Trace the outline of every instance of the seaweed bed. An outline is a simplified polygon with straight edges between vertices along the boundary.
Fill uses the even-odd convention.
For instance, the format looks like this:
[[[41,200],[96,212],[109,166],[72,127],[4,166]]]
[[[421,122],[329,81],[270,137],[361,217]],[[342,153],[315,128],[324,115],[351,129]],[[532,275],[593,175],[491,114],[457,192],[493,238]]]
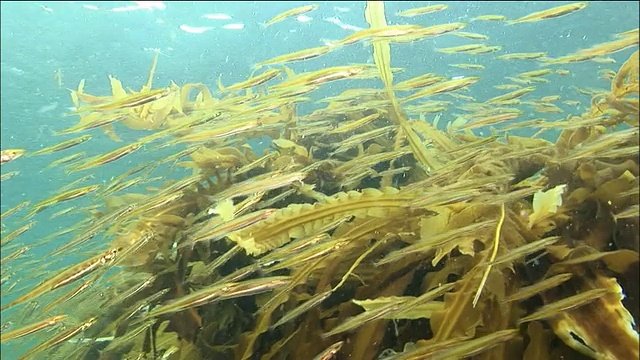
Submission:
[[[388,36],[372,40],[375,65],[354,67],[357,71],[297,74],[282,65],[274,74],[286,73],[287,80],[269,88],[269,94],[254,87],[272,74],[224,89],[229,94],[216,99],[202,83],[151,91],[151,80],[138,95],[129,95],[114,77],[111,82],[114,102],[102,104],[80,88],[72,94],[82,116],[76,131],[102,127],[114,138],[113,123],[155,132],[111,153],[89,159],[71,171],[97,167],[161,140],[161,147],[181,148],[171,156],[133,169],[98,189],[84,187],[83,192],[98,190],[100,201],[69,243],[55,253],[86,251],[89,243],[103,249],[3,305],[3,311],[20,305],[32,311],[35,300],[49,307],[20,325],[24,326],[57,316],[50,324],[64,324],[27,355],[53,359],[313,359],[464,359],[638,359],[639,290],[638,145],[638,51],[611,76],[611,91],[594,94],[590,110],[561,120],[530,123],[532,129],[561,131],[557,141],[514,136],[498,125],[490,137],[475,136],[473,121],[443,132],[430,122],[409,119],[394,90]],[[307,115],[296,114],[296,104],[323,82],[341,77],[382,78],[382,89],[353,89],[327,100],[327,107]],[[155,167],[172,163],[194,170],[191,176],[139,193],[122,193],[129,187],[146,181]],[[475,117],[486,119],[503,113],[516,97],[495,100],[477,108]],[[387,27],[381,3],[368,3],[366,17],[373,29]],[[259,154],[246,141],[268,136],[272,146]],[[3,342],[23,336],[11,331],[3,330]],[[35,206],[33,215],[51,204]],[[431,88],[434,95],[450,88]]]

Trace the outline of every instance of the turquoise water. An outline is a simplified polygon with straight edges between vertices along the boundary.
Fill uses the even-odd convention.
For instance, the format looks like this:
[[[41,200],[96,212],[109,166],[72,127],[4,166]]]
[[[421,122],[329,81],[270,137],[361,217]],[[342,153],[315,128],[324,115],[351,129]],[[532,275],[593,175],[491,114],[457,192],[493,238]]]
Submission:
[[[171,79],[179,85],[202,82],[215,91],[218,75],[226,86],[246,79],[256,62],[342,38],[353,32],[335,24],[336,17],[344,25],[362,28],[368,27],[363,15],[365,2],[324,2],[306,18],[289,19],[264,29],[260,24],[281,12],[308,3],[298,2],[275,3],[257,2],[165,2],[155,8],[139,8],[132,2],[1,2],[1,149],[20,148],[34,151],[66,140],[52,134],[76,124],[78,118],[64,115],[72,105],[67,88],[75,89],[82,78],[86,80],[85,90],[92,95],[109,95],[108,74],[117,77],[127,86],[137,91],[146,81],[155,48],[161,51],[153,87],[166,86]],[[488,35],[488,44],[503,46],[500,52],[485,55],[441,54],[433,50],[475,42],[464,38],[445,36],[412,44],[392,45],[392,66],[406,68],[397,81],[432,72],[449,77],[478,75],[482,79],[464,94],[484,100],[506,92],[492,87],[506,82],[503,77],[541,68],[536,61],[503,61],[494,57],[505,53],[546,51],[550,57],[559,57],[612,39],[612,34],[638,28],[638,2],[593,2],[582,11],[557,19],[508,27],[494,22],[474,22],[463,30]],[[61,167],[42,171],[51,161],[74,152],[70,150],[63,153],[28,158],[2,165],[2,173],[19,170],[20,174],[1,185],[1,208],[3,212],[26,200],[33,204],[49,197],[67,183],[87,174],[83,172],[68,176]],[[398,11],[431,4],[423,2],[391,2],[386,5],[387,21],[391,24],[413,23],[427,26],[452,22],[467,22],[478,15],[499,14],[511,19],[551,7],[551,2],[451,2],[448,10],[414,18],[403,18],[393,15]],[[556,95],[581,101],[578,106],[558,105],[566,112],[548,115],[552,119],[563,119],[569,114],[580,114],[588,108],[590,97],[576,93],[575,88],[606,88],[608,83],[597,77],[599,69],[617,69],[633,50],[628,49],[611,55],[617,64],[587,62],[554,66],[572,72],[567,76],[552,75],[548,84],[537,84],[536,96]],[[3,286],[2,304],[41,280],[37,265],[20,265],[29,261],[41,259],[67,239],[63,237],[30,251],[28,255],[11,263],[16,272],[12,280]],[[372,62],[370,46],[354,45],[315,59],[290,65],[297,73],[351,63]],[[37,225],[14,242],[24,245],[36,243],[49,234],[72,226],[86,216],[81,214],[48,219],[59,208],[36,215]],[[147,152],[91,171],[96,182],[106,182],[139,162],[154,160],[169,153]],[[93,155],[123,146],[113,142],[100,131],[95,131],[93,139],[81,149]],[[352,82],[340,82],[323,87],[314,97],[332,96],[356,85]],[[3,359],[13,359],[19,348],[34,345],[26,340],[2,344]],[[8,233],[25,224],[24,211],[2,222]],[[127,144],[143,133],[116,126],[116,131]],[[449,66],[456,63],[476,63],[487,67],[481,71],[460,69]],[[159,169],[157,174],[166,178],[178,178],[190,172]],[[378,79],[357,81],[357,86],[362,88],[381,87]],[[47,269],[50,273],[79,259],[65,258]],[[441,115],[441,125],[456,118],[456,110],[452,108]],[[186,32],[181,25],[212,28],[200,34]],[[204,14],[228,14],[232,19],[218,20],[203,18]],[[299,106],[299,114],[308,113],[319,106],[310,103]],[[16,279],[22,279],[8,295],[3,291]],[[91,204],[93,199],[86,197],[73,204],[83,206]],[[225,28],[228,24],[243,24],[243,29]],[[61,84],[53,77],[57,71],[63,76]],[[2,248],[2,258],[13,251]],[[521,120],[540,116],[532,113]],[[125,7],[133,7],[126,11],[113,11]]]

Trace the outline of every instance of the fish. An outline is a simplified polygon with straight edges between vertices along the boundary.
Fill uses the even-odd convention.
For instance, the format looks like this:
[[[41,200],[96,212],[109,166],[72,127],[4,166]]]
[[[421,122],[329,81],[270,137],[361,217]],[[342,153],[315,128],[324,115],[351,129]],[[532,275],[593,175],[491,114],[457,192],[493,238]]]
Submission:
[[[534,91],[537,88],[534,86],[529,86],[531,87],[521,88],[513,91],[490,99],[484,103],[491,104],[509,100],[515,99],[521,97]]]
[[[4,246],[14,240],[19,236],[21,235],[35,226],[37,222],[36,221],[32,221],[28,223],[15,230],[8,234],[2,236],[0,241],[0,245]]]
[[[487,231],[493,228],[496,223],[496,220],[488,220],[456,229],[451,230],[414,244],[391,252],[381,259],[374,263],[375,266],[381,266],[396,261],[402,260],[408,255],[417,252],[426,252],[438,246],[443,246],[452,239],[470,235],[471,234],[479,234]]]
[[[20,171],[18,170],[14,170],[16,171],[12,171],[2,174],[0,177],[0,181],[5,181],[10,179],[20,174]]]
[[[456,46],[455,47],[441,48],[435,50],[442,53],[460,53],[471,52],[482,48],[485,46],[482,44],[472,44],[468,45]]]
[[[290,282],[290,277],[286,276],[275,276],[271,277],[261,278],[241,282],[219,283],[194,292],[166,304],[157,307],[147,314],[146,319],[150,318],[181,311],[194,307],[198,307],[211,302],[218,301],[263,293],[285,285]]]
[[[389,42],[400,43],[412,42],[421,40],[442,35],[456,31],[464,28],[468,25],[466,23],[458,22],[457,23],[453,23],[429,26],[421,29],[416,30],[410,33],[405,35],[399,36],[389,39]]]
[[[4,332],[10,328],[13,324],[13,322],[9,321],[6,322],[0,326],[0,332]]]
[[[477,17],[476,17],[471,20],[472,22],[475,21],[506,21],[507,19],[507,17],[502,15],[482,15]]]
[[[56,300],[48,304],[41,312],[49,312],[52,308],[72,299],[85,290],[90,286],[97,280],[99,276],[93,276],[92,278],[86,281],[76,288],[72,290]]]
[[[252,178],[246,181],[239,182],[221,192],[214,194],[211,198],[215,204],[226,199],[232,199],[236,197],[245,196],[254,193],[276,189],[290,185],[296,182],[300,182],[306,178],[309,174],[302,172],[281,173],[273,173],[267,174],[261,178]]]
[[[1,213],[0,218],[1,219],[3,219],[14,214],[18,212],[30,204],[31,203],[30,199],[22,202],[10,209]]]
[[[518,323],[523,323],[551,317],[560,313],[567,313],[569,310],[574,309],[594,301],[612,293],[616,289],[604,288],[597,288],[584,291],[575,295],[564,298],[543,306],[535,312],[520,319]]]
[[[169,87],[164,88],[160,88],[132,94],[101,104],[82,107],[68,113],[68,115],[81,114],[81,113],[92,112],[113,111],[131,108],[143,105],[161,99],[169,95],[174,91]]]
[[[428,359],[437,360],[460,359],[468,358],[513,339],[518,336],[518,329],[508,329],[491,332],[490,334],[466,340],[460,340],[447,344],[447,341],[440,341],[435,343],[441,346],[440,343],[445,343],[444,348],[437,349],[433,349],[433,346],[428,346],[411,350],[407,359]]]
[[[93,135],[84,135],[73,139],[67,140],[63,142],[31,153],[30,156],[40,155],[47,154],[64,150],[77,146],[91,139]]]
[[[500,46],[486,46],[484,45],[480,47],[479,48],[467,51],[466,53],[473,54],[483,54],[490,53],[501,50],[503,48]]]
[[[258,69],[266,65],[284,64],[285,63],[300,61],[315,58],[328,53],[335,49],[335,47],[329,46],[319,46],[321,47],[316,47],[302,50],[279,56],[257,63],[254,67]]]
[[[487,35],[475,33],[467,32],[456,31],[451,33],[453,35],[470,39],[477,40],[488,40],[489,38]]]
[[[73,188],[77,185],[84,182],[95,178],[94,174],[89,174],[82,177],[67,183],[57,191],[64,192]]]
[[[446,79],[446,78],[442,76],[438,76],[434,73],[427,73],[411,79],[406,80],[398,83],[393,86],[394,90],[407,91],[425,87],[442,81]]]
[[[78,210],[77,206],[72,206],[57,212],[53,214],[49,217],[49,219],[53,219],[70,213]]]
[[[99,230],[103,228],[108,224],[115,223],[126,215],[130,214],[138,205],[134,203],[123,206],[102,217],[96,221],[92,222],[89,226],[83,226],[78,235],[58,248],[52,251],[50,255],[55,256],[61,254],[70,249],[76,248],[83,243],[96,236]],[[53,238],[66,233],[64,230],[58,234],[55,233],[49,236]]]
[[[281,70],[277,69],[269,69],[263,73],[254,77],[252,77],[247,80],[231,85],[227,87],[223,86],[221,80],[222,75],[221,73],[218,79],[218,86],[220,90],[225,92],[230,91],[234,91],[241,90],[260,85],[265,83],[273,79],[281,73]]]
[[[355,76],[365,71],[368,66],[360,65],[355,65],[349,66],[341,66],[331,67],[316,71],[298,75],[271,87],[274,90],[280,90],[284,89],[318,85],[328,82],[344,79]]]
[[[573,274],[569,273],[561,273],[542,280],[536,284],[520,288],[517,292],[513,293],[503,300],[503,302],[520,301],[528,298],[557,286],[567,281],[572,278]]]
[[[47,208],[61,202],[67,201],[81,197],[94,192],[102,186],[97,184],[95,185],[91,185],[80,188],[70,190],[63,193],[42,201],[34,205],[34,209],[24,218],[29,218],[34,215]]]
[[[333,328],[329,331],[321,334],[322,338],[326,339],[332,336],[358,328],[372,321],[381,319],[397,311],[403,307],[410,307],[415,306],[415,302],[420,301],[425,302],[442,294],[451,288],[451,284],[443,284],[443,285],[433,289],[416,298],[416,301],[411,301],[407,304],[391,302],[375,309],[368,310],[364,312],[346,319],[338,325]]]
[[[109,250],[83,261],[64,270],[58,273],[52,277],[36,286],[23,295],[2,306],[1,310],[3,311],[20,304],[34,299],[42,295],[69,284],[86,276],[108,263],[112,262],[115,258],[117,254],[117,249],[109,249]]]
[[[270,329],[275,329],[305,313],[307,311],[319,305],[332,294],[332,291],[324,291],[326,292],[319,293],[314,296],[282,316],[276,323],[270,326]]]
[[[181,247],[190,246],[202,241],[216,241],[223,238],[228,234],[234,231],[242,229],[256,223],[256,222],[264,220],[271,216],[275,213],[275,209],[270,208],[261,210],[248,214],[242,216],[232,220],[228,220],[211,229],[206,229],[206,232],[202,231],[194,234],[194,239],[179,246]]]
[[[194,143],[206,143],[216,139],[227,137],[257,128],[261,125],[258,121],[247,121],[249,122],[237,123],[232,123],[226,126],[200,131],[185,135],[159,145],[156,149],[162,148],[185,142]]]
[[[434,95],[453,91],[461,89],[469,86],[477,82],[481,78],[477,77],[466,77],[461,79],[454,79],[438,83],[425,88],[401,100],[403,103],[411,101],[422,97]]]
[[[19,257],[23,254],[31,249],[31,246],[24,246],[12,253],[4,257],[0,260],[0,265],[6,265],[6,263]]]
[[[520,85],[512,84],[502,84],[500,85],[495,85],[494,88],[501,90],[507,90],[520,89],[521,87]]]
[[[314,4],[310,5],[307,5],[288,10],[277,15],[263,24],[264,27],[267,27],[284,20],[287,18],[293,17],[307,13],[312,11],[318,8],[318,4]]]
[[[35,354],[51,348],[69,339],[86,330],[97,322],[97,317],[91,317],[86,321],[61,333],[42,343],[33,348],[23,355],[21,356],[19,360],[23,360],[31,358]]]
[[[459,68],[467,69],[480,70],[485,69],[485,66],[478,64],[473,64],[464,63],[460,64],[449,64],[449,66]]]
[[[130,212],[130,216],[139,215],[150,212],[159,208],[167,206],[172,203],[179,199],[183,196],[183,193],[179,191],[172,192],[168,192],[164,194],[159,193],[155,198],[151,199],[138,206]]]
[[[415,16],[427,14],[439,11],[446,10],[449,6],[445,4],[435,4],[437,5],[432,5],[424,7],[416,8],[408,10],[401,11],[396,13],[397,16],[406,17],[415,17]]]
[[[141,148],[144,144],[137,142],[122,147],[103,155],[99,155],[95,157],[91,158],[84,162],[68,170],[69,173],[84,170],[90,169],[96,167],[115,161],[127,155],[132,153]]]
[[[335,128],[328,133],[332,134],[337,134],[352,131],[358,128],[378,119],[382,115],[379,113],[375,113],[364,117],[358,120],[343,124]]]
[[[578,2],[575,3],[559,6],[549,9],[542,11],[536,12],[508,22],[509,26],[510,25],[528,22],[535,22],[559,17],[567,15],[583,9],[589,4],[586,2]]]
[[[10,162],[15,160],[22,156],[26,153],[26,149],[6,149],[8,150],[4,150],[0,151],[0,164],[2,164]]]
[[[516,76],[521,78],[523,77],[527,78],[532,77],[537,77],[546,75],[551,73],[555,70],[548,68],[542,68],[544,69],[535,70],[523,73],[516,75]]]
[[[513,53],[501,55],[496,57],[498,59],[511,60],[520,59],[524,59],[528,60],[533,59],[538,59],[546,56],[548,54],[545,52],[533,52],[529,53]]]
[[[9,340],[15,339],[32,334],[39,331],[55,325],[59,323],[63,320],[67,318],[67,315],[56,315],[32,324],[7,332],[2,332],[0,342],[3,343]]]
[[[114,123],[123,120],[127,119],[130,115],[122,113],[110,114],[106,114],[98,112],[93,112],[87,115],[82,116],[79,123],[69,128],[59,131],[53,132],[57,135],[61,135],[71,133],[84,131],[96,128],[103,127],[106,129]],[[73,111],[77,110],[77,108],[70,108],[69,110]]]
[[[372,28],[364,29],[354,33],[346,37],[340,41],[340,45],[349,45],[365,39],[375,39],[399,37],[408,35],[419,30],[424,29],[421,25],[391,25]]]
[[[112,299],[107,303],[107,306],[113,306],[118,304],[122,304],[125,300],[129,299],[144,290],[152,287],[154,281],[156,280],[157,276],[152,276],[148,278],[137,284],[123,293],[118,295]],[[134,311],[128,314],[126,313],[121,316],[122,320],[126,320],[132,316],[139,311],[143,307],[165,295],[169,290],[165,288],[151,296],[140,301],[139,300],[139,304],[143,304],[143,306],[134,306]],[[119,324],[119,321],[114,322]]]
[[[476,119],[475,119],[463,125],[459,126],[452,126],[452,129],[459,129],[464,130],[487,126],[518,118],[523,112],[508,112],[500,114]]]

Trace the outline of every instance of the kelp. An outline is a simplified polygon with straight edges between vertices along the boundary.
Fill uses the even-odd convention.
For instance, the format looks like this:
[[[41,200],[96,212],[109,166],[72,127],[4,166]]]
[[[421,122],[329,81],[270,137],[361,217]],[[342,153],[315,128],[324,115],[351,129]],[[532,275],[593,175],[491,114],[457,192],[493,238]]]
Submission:
[[[271,217],[239,231],[229,234],[229,238],[240,245],[250,254],[259,255],[267,251],[287,243],[292,238],[299,238],[309,235],[315,230],[348,214],[358,218],[375,217],[380,218],[389,216],[394,217],[405,213],[411,196],[400,194],[396,188],[381,189],[365,189],[361,192],[352,191],[345,193],[339,193],[313,205],[309,204],[292,204],[283,209],[279,210]]]
[[[272,359],[385,359],[461,358],[482,359],[637,358],[639,224],[638,219],[638,52],[633,53],[617,72],[605,73],[612,86],[602,90],[580,89],[594,98],[587,111],[550,122],[548,112],[557,111],[555,95],[525,102],[537,89],[530,84],[552,68],[522,73],[510,79],[527,87],[503,86],[507,94],[481,101],[455,92],[485,83],[482,76],[449,79],[433,72],[393,84],[402,69],[391,68],[391,47],[460,30],[464,22],[431,26],[387,25],[382,2],[367,2],[365,17],[371,28],[360,30],[329,47],[289,54],[274,59],[297,59],[342,50],[363,39],[372,50],[374,64],[349,64],[298,73],[279,65],[215,93],[200,82],[152,89],[157,53],[147,81],[137,93],[112,76],[110,96],[85,94],[83,80],[72,94],[81,122],[61,133],[128,127],[140,138],[112,152],[69,164],[72,170],[93,169],[126,156],[157,155],[87,189],[94,191],[87,207],[75,203],[54,216],[91,214],[74,227],[44,238],[33,246],[51,244],[50,239],[71,231],[71,240],[55,246],[49,259],[23,261],[22,233],[42,222],[17,226],[1,239],[12,254],[3,259],[3,294],[21,293],[4,303],[3,311],[17,326],[6,342],[34,326],[48,329],[35,357],[197,359],[203,358]],[[349,89],[316,102],[320,108],[300,115],[320,88],[329,89],[338,80]],[[63,186],[58,195],[35,206],[36,212],[68,200],[63,193],[92,177],[88,176]],[[34,279],[45,273],[41,283],[22,291],[15,278],[21,269],[14,266],[27,266]],[[380,77],[381,89],[352,88],[350,82]],[[609,46],[626,47],[638,40],[633,30]],[[451,99],[412,105],[406,105],[419,97],[452,95]],[[539,119],[506,124],[502,121],[538,111]],[[63,149],[91,136],[83,134],[47,149]],[[72,256],[69,267],[52,272],[52,265],[64,256]],[[552,128],[561,132],[556,141],[536,138]],[[49,327],[50,316],[61,314],[65,328]],[[539,131],[532,137],[516,136],[519,127]],[[473,45],[478,53],[494,51],[496,47]],[[453,105],[465,113],[449,119]],[[413,91],[399,100],[395,91]]]
[[[389,43],[383,39],[378,39],[373,42],[373,53],[374,61],[378,69],[385,88],[388,99],[391,103],[393,111],[390,114],[392,118],[403,129],[404,133],[408,140],[414,155],[424,171],[428,172],[440,166],[439,162],[427,153],[426,148],[414,130],[405,118],[401,111],[393,90],[393,76],[390,63],[391,56]],[[384,10],[384,3],[380,1],[368,1],[365,11],[365,18],[371,27],[373,29],[387,26]]]

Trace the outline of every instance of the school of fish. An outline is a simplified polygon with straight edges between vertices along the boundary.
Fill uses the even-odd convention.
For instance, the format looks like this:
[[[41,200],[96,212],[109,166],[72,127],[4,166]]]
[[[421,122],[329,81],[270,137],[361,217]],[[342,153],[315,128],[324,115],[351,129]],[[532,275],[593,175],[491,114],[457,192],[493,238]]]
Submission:
[[[429,15],[449,11],[450,5],[437,4],[390,13],[380,1],[367,1],[364,13],[368,28],[357,28],[340,40],[258,61],[246,80],[231,84],[219,75],[214,89],[198,82],[154,87],[159,51],[154,54],[147,81],[136,92],[109,75],[111,95],[86,94],[84,79],[69,93],[74,108],[64,116],[78,120],[75,125],[56,132],[57,144],[34,150],[30,144],[0,151],[3,193],[19,186],[21,165],[31,157],[50,157],[46,172],[63,168],[70,181],[53,194],[40,194],[2,211],[1,259],[2,313],[2,348],[24,348],[10,359],[460,359],[638,359],[639,257],[639,29],[610,35],[610,40],[553,58],[544,48],[512,53],[509,44],[493,44],[488,36],[473,31],[474,24],[486,23],[512,31],[531,23],[571,17],[591,10],[587,1],[560,5],[512,19],[496,14],[477,14],[471,20],[432,25]],[[435,37],[460,37],[470,44],[433,48],[432,52],[469,60],[447,64],[473,74],[451,78],[431,71],[408,79],[394,64],[392,48],[428,44]],[[304,72],[293,71],[295,64],[353,48],[362,45],[372,53],[374,63],[344,63]],[[601,81],[603,88],[570,87],[561,94],[544,93],[545,83],[571,80],[572,65],[589,62],[611,67],[588,75]],[[481,98],[485,67],[472,61],[477,56],[523,65],[496,87],[500,95]],[[312,4],[290,9],[262,23],[262,28],[283,26],[326,5]],[[35,239],[32,229],[63,218],[81,219],[74,225]],[[94,153],[88,146],[103,133],[116,144],[108,153]],[[336,82],[354,86],[333,96],[313,97],[322,91],[330,91]],[[102,179],[96,170],[117,168],[126,169],[116,176]],[[134,9],[165,6],[160,2],[137,2]],[[320,108],[302,115],[298,105],[312,103]],[[117,134],[125,129],[138,137],[126,142]],[[376,81],[377,87],[357,88],[358,80]],[[229,20],[226,14],[204,14],[208,20]],[[60,69],[53,72],[59,87],[63,83]],[[388,18],[400,19],[402,24],[388,25]],[[257,151],[259,140],[268,147]]]

